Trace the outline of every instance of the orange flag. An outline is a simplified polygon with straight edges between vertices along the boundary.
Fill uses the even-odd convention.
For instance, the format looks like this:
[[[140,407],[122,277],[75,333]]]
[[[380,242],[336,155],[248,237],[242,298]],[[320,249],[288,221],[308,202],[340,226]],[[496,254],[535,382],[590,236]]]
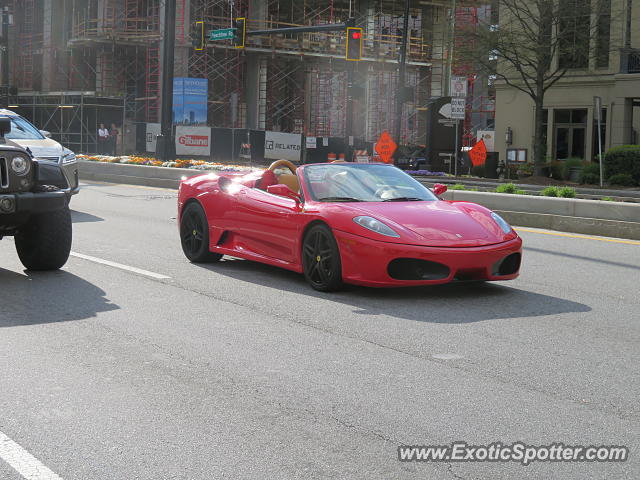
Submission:
[[[486,161],[487,157],[487,149],[484,140],[481,140],[468,152],[473,166],[477,166],[484,165]]]

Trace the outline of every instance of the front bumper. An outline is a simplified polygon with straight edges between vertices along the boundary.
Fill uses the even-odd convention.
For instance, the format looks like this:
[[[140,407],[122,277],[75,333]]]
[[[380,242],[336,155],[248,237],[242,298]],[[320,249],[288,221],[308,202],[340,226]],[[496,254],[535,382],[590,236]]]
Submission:
[[[39,183],[42,185],[52,185],[57,187],[64,191],[69,196],[79,193],[79,182],[78,165],[77,161],[63,163],[63,157],[59,157],[57,160],[51,157],[36,157],[40,165],[39,170]],[[55,164],[57,167],[53,167]],[[63,174],[61,176],[59,172]]]
[[[0,222],[4,223],[12,218],[18,218],[27,216],[31,214],[37,214],[60,210],[67,205],[67,197],[64,191],[57,191],[53,192],[44,192],[34,193],[30,192],[7,194],[0,194],[0,207],[5,207],[0,209]]]
[[[506,275],[500,275],[496,268],[503,260],[513,254],[522,254],[522,240],[518,238],[502,243],[483,247],[455,248],[434,247],[397,244],[377,241],[340,231],[333,230],[340,250],[343,280],[348,283],[372,287],[391,287],[414,286],[443,284],[459,280],[478,280],[499,281],[516,279],[519,274],[519,260],[516,272]],[[389,269],[390,262],[398,259],[413,259],[440,264],[448,267],[448,273],[435,280],[399,280],[390,276]]]
[[[68,185],[67,188],[64,188],[65,192],[70,195],[76,195],[79,191],[79,184],[78,163],[76,161],[65,164],[61,163],[62,168]]]

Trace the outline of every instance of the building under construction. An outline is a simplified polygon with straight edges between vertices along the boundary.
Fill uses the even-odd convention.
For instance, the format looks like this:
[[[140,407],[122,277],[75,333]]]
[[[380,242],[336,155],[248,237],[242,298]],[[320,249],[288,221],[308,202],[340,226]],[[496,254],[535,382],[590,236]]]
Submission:
[[[402,36],[404,0],[177,0],[175,63],[175,77],[208,78],[208,124],[212,127],[277,131],[321,137],[345,137],[347,121],[346,95],[353,94],[353,136],[365,142],[374,142],[383,130],[395,131],[398,82],[398,59]],[[164,24],[162,0],[7,0],[14,21],[10,31],[10,85],[18,88],[10,100],[13,108],[78,152],[95,151],[97,125],[101,122],[124,125],[126,152],[141,151],[140,134],[145,124],[160,121],[161,59]],[[457,70],[475,81],[476,74],[451,61],[455,43],[455,23],[472,25],[478,21],[479,7],[472,2],[430,1],[412,0],[410,6],[406,83],[413,90],[402,110],[400,144],[425,144],[427,112],[433,100],[448,94],[449,76]],[[190,39],[195,21],[205,21],[206,30],[228,28],[235,17],[246,17],[248,31],[343,22],[352,17],[363,30],[363,56],[361,62],[345,62],[345,34],[341,32],[306,33],[247,37],[245,49],[237,49],[228,41],[208,42],[206,49],[196,52]],[[467,143],[471,142],[474,128],[485,128],[491,121],[492,99],[486,95],[486,81],[470,99],[464,134]],[[347,63],[354,63],[354,84],[362,88],[347,91]]]

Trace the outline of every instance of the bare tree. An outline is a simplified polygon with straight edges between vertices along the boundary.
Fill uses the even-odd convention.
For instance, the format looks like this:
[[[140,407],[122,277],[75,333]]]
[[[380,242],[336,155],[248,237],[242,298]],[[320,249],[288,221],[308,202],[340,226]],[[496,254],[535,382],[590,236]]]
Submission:
[[[589,0],[494,0],[494,8],[498,8],[499,18],[498,24],[486,24],[469,34],[473,40],[467,44],[471,46],[467,51],[459,52],[463,56],[470,56],[481,67],[510,86],[525,93],[532,99],[535,106],[534,157],[535,174],[540,175],[545,162],[544,101],[546,92],[572,70],[588,68],[591,55],[590,46],[596,44],[597,48],[610,50],[609,33],[611,0],[598,0],[594,3]],[[592,37],[601,39],[591,43]],[[606,34],[606,43],[602,40]],[[603,18],[608,22],[603,24]]]

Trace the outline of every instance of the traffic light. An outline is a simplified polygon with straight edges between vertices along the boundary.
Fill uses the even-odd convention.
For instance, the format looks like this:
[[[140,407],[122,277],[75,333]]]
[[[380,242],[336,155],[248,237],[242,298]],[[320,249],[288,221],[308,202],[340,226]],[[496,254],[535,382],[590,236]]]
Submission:
[[[196,51],[200,51],[204,50],[206,45],[205,40],[205,26],[203,21],[196,21],[193,26],[190,37],[191,37],[192,45]]]
[[[245,48],[246,30],[246,18],[236,18],[234,25],[235,30],[234,34],[233,43],[236,48]]]
[[[349,27],[347,28],[346,51],[346,60],[351,61],[357,61],[361,60],[363,44],[363,28]]]

